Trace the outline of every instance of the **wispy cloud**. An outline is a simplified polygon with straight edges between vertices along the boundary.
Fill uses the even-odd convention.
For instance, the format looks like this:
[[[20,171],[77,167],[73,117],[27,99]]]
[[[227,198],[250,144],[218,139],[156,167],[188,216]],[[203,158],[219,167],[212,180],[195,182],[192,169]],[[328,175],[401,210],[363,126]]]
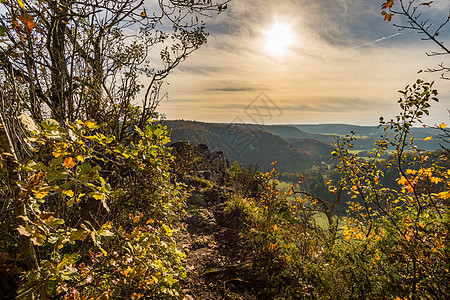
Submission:
[[[388,39],[393,38],[402,34],[399,32],[397,32],[397,33],[377,39],[373,41],[368,42],[352,47],[351,47],[346,50],[350,50],[359,48],[371,45]]]
[[[381,115],[395,115],[397,108],[398,90],[415,80],[418,70],[437,65],[440,61],[440,57],[428,58],[425,53],[433,50],[433,45],[422,41],[412,32],[400,32],[380,15],[380,1],[356,0],[268,0],[263,2],[259,0],[233,0],[225,13],[207,20],[207,29],[210,33],[209,42],[190,57],[168,78],[171,84],[168,89],[172,101],[162,103],[161,111],[166,113],[168,118],[178,118],[228,122],[234,119],[261,91],[265,91],[283,111],[283,120],[272,120],[277,123],[295,122],[300,114],[303,121],[315,123],[345,122],[373,125]],[[275,21],[285,21],[290,24],[297,41],[284,56],[277,57],[264,52],[264,33]],[[433,110],[431,122],[448,117],[443,99]],[[436,80],[438,75],[421,73],[425,80]],[[435,82],[438,88],[448,89],[443,83]],[[448,93],[440,96],[448,100]]]

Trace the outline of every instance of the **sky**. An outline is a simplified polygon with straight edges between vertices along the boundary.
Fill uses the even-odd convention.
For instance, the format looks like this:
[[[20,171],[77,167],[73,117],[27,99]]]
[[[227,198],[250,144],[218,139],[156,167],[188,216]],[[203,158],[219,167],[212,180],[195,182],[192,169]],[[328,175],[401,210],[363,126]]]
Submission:
[[[225,123],[240,122],[267,124],[303,124],[342,123],[362,125],[377,125],[380,115],[388,119],[399,113],[398,101],[399,91],[419,78],[435,82],[435,86],[439,91],[440,104],[433,104],[425,123],[431,125],[449,121],[450,81],[441,80],[438,73],[418,72],[450,60],[448,56],[429,57],[426,53],[439,50],[433,42],[421,40],[421,35],[407,30],[399,31],[392,24],[401,24],[405,21],[395,15],[392,22],[383,21],[380,7],[384,0],[232,0],[224,13],[205,19],[206,29],[209,33],[208,42],[184,61],[167,79],[169,83],[165,88],[169,95],[168,100],[161,103],[157,110],[169,119],[178,119]],[[450,10],[450,0],[435,0],[431,8],[421,6],[436,26],[447,16]],[[439,35],[444,42],[450,40],[450,24]],[[273,44],[287,43],[283,49],[273,48]],[[277,28],[282,29],[273,36],[269,35]]]

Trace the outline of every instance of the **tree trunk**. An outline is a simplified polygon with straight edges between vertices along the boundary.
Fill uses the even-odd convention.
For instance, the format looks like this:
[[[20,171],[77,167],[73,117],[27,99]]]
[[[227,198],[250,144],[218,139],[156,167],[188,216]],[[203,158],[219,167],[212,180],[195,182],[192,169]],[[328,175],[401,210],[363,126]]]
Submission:
[[[18,170],[18,165],[15,153],[12,146],[10,137],[6,128],[3,117],[0,113],[0,145],[3,150],[2,157],[2,163],[7,172],[10,186],[13,196],[15,215],[16,229],[20,226],[26,227],[27,223],[27,219],[26,200],[21,197],[20,189],[17,183],[21,179]],[[20,245],[21,250],[24,255],[24,259],[30,271],[38,269],[39,265],[35,250],[30,236],[19,235]]]

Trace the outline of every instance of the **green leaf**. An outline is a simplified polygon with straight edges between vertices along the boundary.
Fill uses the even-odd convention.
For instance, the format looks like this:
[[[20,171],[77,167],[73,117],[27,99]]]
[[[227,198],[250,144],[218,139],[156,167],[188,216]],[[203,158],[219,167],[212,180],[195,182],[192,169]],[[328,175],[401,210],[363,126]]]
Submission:
[[[80,259],[80,256],[77,254],[66,254],[68,255],[64,255],[64,256],[60,263],[57,265],[56,270],[62,270],[65,266],[70,265],[76,262]]]
[[[55,229],[59,226],[63,224],[64,224],[64,220],[62,219],[51,217],[49,219],[45,221],[46,224],[51,227]]]
[[[83,241],[88,237],[88,233],[86,231],[77,229],[76,230],[71,232],[70,235],[70,241],[73,242],[77,240]]]
[[[6,36],[7,28],[5,26],[1,25],[0,26],[0,36]]]

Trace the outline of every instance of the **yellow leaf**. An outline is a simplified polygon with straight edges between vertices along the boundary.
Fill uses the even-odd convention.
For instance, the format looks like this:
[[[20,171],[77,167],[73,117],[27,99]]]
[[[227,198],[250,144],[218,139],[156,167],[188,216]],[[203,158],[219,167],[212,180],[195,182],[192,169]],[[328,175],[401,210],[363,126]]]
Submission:
[[[85,122],[85,125],[89,130],[93,130],[98,128],[98,125],[94,122],[89,120]]]
[[[66,157],[63,163],[63,165],[67,168],[69,169],[76,165],[74,158],[70,157]]]
[[[162,224],[163,228],[165,229],[167,237],[168,236],[172,236],[172,229],[164,224]]]
[[[96,194],[95,193],[92,197],[97,200],[99,200],[103,199],[103,195],[99,194],[101,195]]]
[[[17,2],[22,9],[25,9],[25,7],[22,0],[17,0]]]
[[[446,192],[442,192],[438,193],[438,197],[441,199],[446,199],[450,198],[450,191],[444,191]]]
[[[404,172],[407,174],[412,174],[413,175],[417,173],[417,170],[409,169],[408,169]]]
[[[430,136],[423,139],[425,141],[431,140],[433,138]]]
[[[84,162],[84,157],[82,155],[78,155],[77,157],[76,155],[77,160],[79,161]]]
[[[62,192],[64,193],[62,194],[68,195],[66,196],[73,197],[74,196],[74,192],[71,190],[66,190]]]
[[[48,194],[50,193],[47,191],[36,191],[38,192],[34,192],[35,197],[39,199],[45,198],[44,197]]]
[[[431,182],[436,184],[440,182],[442,180],[440,178],[436,177],[431,177],[430,180]]]
[[[448,124],[442,123],[440,125],[439,123],[439,128],[444,129],[448,126],[446,125]]]

